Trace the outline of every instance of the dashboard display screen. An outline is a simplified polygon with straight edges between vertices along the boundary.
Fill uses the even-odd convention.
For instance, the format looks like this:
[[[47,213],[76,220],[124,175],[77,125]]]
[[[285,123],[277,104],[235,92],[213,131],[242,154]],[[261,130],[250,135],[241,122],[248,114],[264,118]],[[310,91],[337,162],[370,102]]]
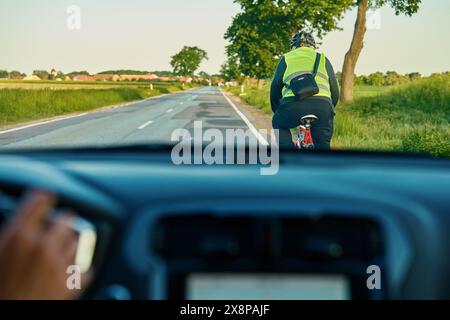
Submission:
[[[339,275],[312,275],[304,274],[300,275],[272,274],[192,274],[187,277],[186,288],[186,299],[191,300],[347,300],[351,299],[350,281],[345,276]]]

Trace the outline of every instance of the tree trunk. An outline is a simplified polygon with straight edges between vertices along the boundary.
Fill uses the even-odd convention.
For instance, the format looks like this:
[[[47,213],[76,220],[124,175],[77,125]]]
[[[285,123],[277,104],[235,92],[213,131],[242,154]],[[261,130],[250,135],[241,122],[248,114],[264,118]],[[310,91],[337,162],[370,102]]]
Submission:
[[[263,89],[264,81],[263,79],[258,79],[257,86],[258,90],[262,90]]]
[[[366,31],[366,17],[368,6],[368,0],[359,0],[358,5],[358,10],[356,22],[353,36],[350,48],[345,56],[342,75],[341,101],[344,102],[353,101],[353,89],[356,65],[361,52],[364,46],[364,38]]]

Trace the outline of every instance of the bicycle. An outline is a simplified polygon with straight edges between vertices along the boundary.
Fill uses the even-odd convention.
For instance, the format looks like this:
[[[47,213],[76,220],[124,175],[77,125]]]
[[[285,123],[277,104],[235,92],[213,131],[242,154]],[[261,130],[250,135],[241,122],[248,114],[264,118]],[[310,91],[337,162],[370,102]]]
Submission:
[[[313,138],[311,132],[311,127],[313,123],[319,119],[317,116],[313,115],[307,115],[301,118],[301,122],[299,128],[299,132],[297,136],[296,137],[296,142],[295,144],[298,149],[303,150],[301,149],[310,150],[315,149]]]

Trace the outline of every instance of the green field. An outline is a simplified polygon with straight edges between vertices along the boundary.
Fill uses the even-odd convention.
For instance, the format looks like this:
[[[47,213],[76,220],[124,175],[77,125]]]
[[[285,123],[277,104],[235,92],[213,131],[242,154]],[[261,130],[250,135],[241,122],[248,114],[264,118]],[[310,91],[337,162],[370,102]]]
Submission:
[[[104,89],[119,88],[130,87],[134,88],[139,87],[149,87],[151,83],[143,82],[130,82],[95,81],[91,82],[87,81],[79,82],[81,81],[33,81],[11,80],[0,80],[0,89],[27,89],[31,90],[48,89],[56,90],[73,89]],[[180,85],[180,83],[172,82],[154,82],[153,85],[160,88]]]
[[[66,82],[44,81],[29,82],[27,81],[0,81],[0,126],[4,126],[34,120],[72,113],[88,111],[98,108],[143,99],[163,94],[171,93],[189,88],[189,86],[183,86],[179,83],[155,83],[151,91],[150,84],[136,82],[132,83],[98,82]]]
[[[450,75],[441,75],[395,87],[375,87],[363,86],[355,88],[355,99],[352,103],[340,104],[336,107],[335,129],[332,143],[333,149],[341,149],[391,151],[428,153],[433,155],[450,157]],[[260,109],[268,115],[272,115],[269,99],[269,88],[268,83],[262,92],[253,87],[246,88],[246,95],[241,97],[244,101]],[[240,93],[240,88],[230,88],[229,90],[236,95]]]

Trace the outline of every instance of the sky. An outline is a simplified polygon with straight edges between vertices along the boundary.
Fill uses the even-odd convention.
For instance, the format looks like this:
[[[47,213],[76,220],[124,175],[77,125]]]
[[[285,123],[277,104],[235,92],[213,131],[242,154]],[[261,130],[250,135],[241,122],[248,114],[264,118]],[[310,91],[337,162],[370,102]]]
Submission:
[[[215,74],[226,59],[225,52],[226,41],[223,36],[239,8],[232,0],[59,0],[0,0],[0,69],[19,70],[28,74],[37,69],[49,70],[53,68],[67,72],[78,70],[87,70],[92,73],[114,69],[157,70],[170,70],[170,57],[176,53],[185,45],[197,45],[208,52],[209,60],[201,64],[201,70]],[[357,66],[357,74],[393,70],[402,73],[418,71],[425,75],[450,70],[450,43],[449,39],[450,23],[450,0],[423,0],[420,12],[412,17],[396,16],[390,7],[385,7],[370,17],[370,26],[365,39],[365,46]],[[321,49],[331,60],[336,70],[341,70],[344,56],[350,44],[356,14],[355,10],[347,13],[340,23],[342,30],[329,33],[322,41]],[[80,8],[80,29],[68,29],[67,22],[71,15],[66,11],[73,4]]]

